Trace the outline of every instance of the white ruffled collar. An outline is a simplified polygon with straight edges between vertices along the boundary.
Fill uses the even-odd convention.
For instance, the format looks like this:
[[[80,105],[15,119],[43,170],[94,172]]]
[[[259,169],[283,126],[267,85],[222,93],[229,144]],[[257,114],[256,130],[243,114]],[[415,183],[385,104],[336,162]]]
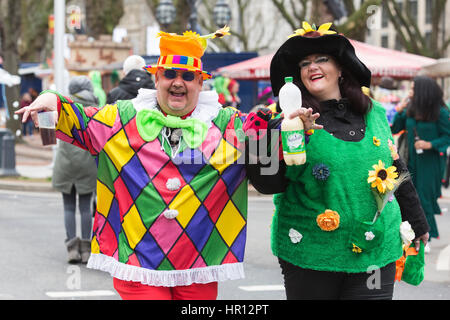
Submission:
[[[218,101],[218,96],[217,91],[211,90],[209,91],[201,91],[199,95],[199,100],[197,105],[191,115],[187,117],[187,119],[191,118],[200,120],[206,124],[210,129],[212,120],[216,118],[219,112],[222,108],[222,106]],[[139,88],[137,97],[132,100],[133,105],[137,112],[147,109],[152,109],[159,110],[157,100],[156,90],[152,89]]]

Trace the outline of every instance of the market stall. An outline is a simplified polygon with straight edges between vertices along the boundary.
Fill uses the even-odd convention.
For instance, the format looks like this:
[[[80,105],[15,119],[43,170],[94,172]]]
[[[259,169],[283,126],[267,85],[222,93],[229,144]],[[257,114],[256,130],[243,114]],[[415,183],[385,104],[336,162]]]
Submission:
[[[391,77],[395,79],[410,79],[417,75],[423,67],[436,63],[435,59],[412,54],[395,50],[379,47],[354,40],[350,40],[355,49],[357,55],[360,59],[371,71],[373,77]],[[270,80],[270,63],[274,54],[268,54],[217,69],[215,73],[224,74],[232,78],[240,80]]]

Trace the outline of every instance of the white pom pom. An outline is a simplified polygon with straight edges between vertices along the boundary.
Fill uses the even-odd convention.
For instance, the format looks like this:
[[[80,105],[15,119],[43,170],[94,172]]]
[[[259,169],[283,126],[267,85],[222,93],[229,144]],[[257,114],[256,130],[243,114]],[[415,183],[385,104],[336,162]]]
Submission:
[[[177,178],[171,178],[173,179],[168,179],[166,183],[166,186],[168,190],[175,191],[179,189],[181,185],[181,183],[179,179]]]
[[[168,219],[173,219],[177,217],[179,213],[177,210],[171,209],[166,210],[163,214]]]

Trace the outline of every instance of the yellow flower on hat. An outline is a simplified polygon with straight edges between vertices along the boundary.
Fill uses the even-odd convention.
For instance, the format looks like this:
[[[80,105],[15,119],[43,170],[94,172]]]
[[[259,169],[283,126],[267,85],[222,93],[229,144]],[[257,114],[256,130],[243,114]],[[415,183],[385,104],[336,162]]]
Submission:
[[[194,31],[188,30],[190,31],[185,31],[183,34],[183,36],[188,37],[199,38],[200,36],[199,34]]]
[[[312,27],[308,22],[304,21],[302,24],[302,28],[294,31],[294,34],[290,35],[289,38],[296,36],[302,36],[307,33],[316,31],[316,32],[320,33],[321,36],[331,34],[336,34],[336,32],[328,29],[331,27],[332,23],[325,23],[323,24],[317,29],[315,25],[313,23]]]
[[[168,33],[163,31],[159,31],[156,36],[157,38],[160,37],[167,37],[176,36],[176,34],[174,33]]]
[[[188,30],[190,31],[185,31],[182,36],[189,37],[198,41],[199,41],[204,49],[205,50],[207,46],[207,40],[199,34],[194,31],[192,31]]]
[[[331,34],[336,34],[336,32],[328,29],[331,27],[332,23],[325,23],[320,26],[317,31],[318,32],[322,35]]]
[[[229,27],[226,26],[212,33],[203,36],[193,31],[186,31],[181,35],[161,31],[156,36],[161,38],[159,43],[160,55],[157,64],[146,66],[144,69],[153,74],[156,74],[159,69],[178,69],[196,72],[200,72],[204,80],[209,79],[213,76],[208,72],[203,69],[203,64],[201,59],[207,47],[209,39],[219,38],[229,34]]]
[[[230,26],[229,28],[226,24],[224,27],[215,31],[213,36],[212,39],[217,38],[221,38],[227,35],[230,35]]]
[[[207,45],[207,40],[210,39],[221,38],[227,35],[230,35],[230,28],[227,26],[222,27],[224,28],[219,29],[212,33],[205,35],[201,36],[201,35],[194,31],[185,31],[183,34],[184,37],[189,37],[195,39],[200,42],[203,48],[206,49]]]

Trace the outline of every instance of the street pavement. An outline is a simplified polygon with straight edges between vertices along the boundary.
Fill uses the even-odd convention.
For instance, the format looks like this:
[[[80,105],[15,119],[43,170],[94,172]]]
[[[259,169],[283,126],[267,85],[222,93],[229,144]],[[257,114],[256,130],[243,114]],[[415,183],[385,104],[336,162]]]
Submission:
[[[54,155],[54,147],[41,145],[39,135],[24,138],[24,144],[16,144],[16,169],[21,177],[0,177],[0,222],[0,237],[5,259],[9,263],[0,262],[1,277],[0,300],[9,299],[65,299],[119,299],[113,288],[110,276],[105,273],[88,269],[83,265],[68,265],[65,261],[65,249],[62,243],[64,236],[61,196],[51,188],[52,163]],[[220,284],[218,298],[224,300],[284,300],[283,280],[277,260],[271,253],[269,229],[273,212],[271,197],[258,194],[255,190],[249,187],[248,239],[245,258],[245,268],[246,278],[238,281],[228,281]],[[443,188],[443,196],[440,200],[442,215],[436,216],[441,237],[431,242],[431,253],[426,255],[425,279],[420,286],[415,287],[402,282],[396,284],[394,300],[450,300],[450,190]],[[15,262],[22,264],[35,264],[22,268],[14,265]],[[34,269],[38,269],[38,276],[29,276]],[[82,284],[76,282],[77,274],[81,274]],[[12,211],[14,215],[4,214]],[[35,230],[46,231],[36,233]],[[21,252],[18,258],[16,252]],[[31,256],[33,261],[27,261]]]

